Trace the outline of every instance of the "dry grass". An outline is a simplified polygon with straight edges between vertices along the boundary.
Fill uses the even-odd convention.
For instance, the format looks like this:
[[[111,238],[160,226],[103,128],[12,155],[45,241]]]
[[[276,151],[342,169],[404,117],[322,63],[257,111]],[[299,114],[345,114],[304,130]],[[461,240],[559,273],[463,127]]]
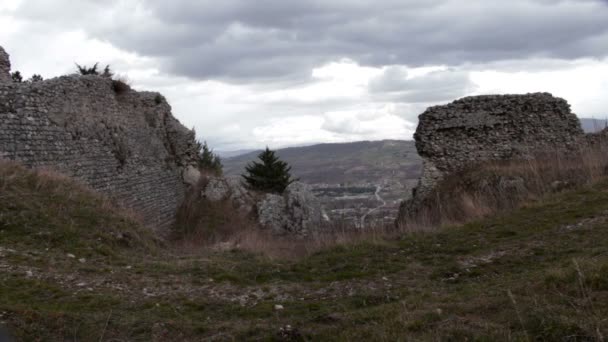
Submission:
[[[559,152],[541,153],[529,159],[490,162],[477,165],[469,169],[450,176],[438,185],[437,189],[423,202],[419,209],[398,223],[402,232],[426,230],[434,230],[441,226],[461,224],[516,208],[531,202],[539,201],[548,194],[574,188],[587,186],[605,178],[608,168],[607,151],[605,147],[598,146],[567,155]]]
[[[395,234],[395,230],[387,227],[375,227],[365,230],[353,230],[318,232],[314,232],[305,237],[295,238],[291,236],[278,236],[266,231],[258,229],[249,229],[238,231],[234,234],[228,237],[226,241],[215,245],[216,249],[232,249],[245,251],[256,254],[260,254],[271,259],[297,259],[310,256],[321,251],[340,246],[344,247],[353,246],[363,242],[370,244],[383,244],[389,237],[393,238]]]

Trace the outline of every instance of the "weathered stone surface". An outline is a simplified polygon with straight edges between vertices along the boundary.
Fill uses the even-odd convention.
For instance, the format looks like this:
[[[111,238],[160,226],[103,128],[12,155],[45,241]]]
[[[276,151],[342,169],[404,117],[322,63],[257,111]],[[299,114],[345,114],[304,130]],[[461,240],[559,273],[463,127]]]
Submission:
[[[206,184],[201,192],[201,196],[213,202],[224,200],[230,200],[236,209],[249,213],[252,211],[255,204],[254,194],[250,192],[245,188],[240,180],[240,177],[209,177]]]
[[[468,97],[453,102],[447,105],[430,107],[419,117],[419,124],[414,136],[418,153],[423,159],[423,170],[421,178],[412,198],[401,207],[400,217],[428,195],[436,185],[440,181],[447,175],[483,161],[530,157],[536,152],[563,150],[570,151],[578,149],[584,133],[576,116],[571,111],[567,102],[548,93],[534,93],[523,95],[492,95]]]
[[[11,66],[9,58],[9,56],[4,49],[0,46],[0,83],[7,82],[12,82],[12,79],[10,73]]]
[[[185,128],[172,116],[169,104],[158,93],[129,91],[118,95],[113,89],[111,80],[100,76],[64,76],[40,82],[0,83],[0,158],[19,160],[28,167],[51,168],[80,180],[92,187],[140,213],[148,225],[155,227],[167,227],[173,222],[176,210],[184,197],[187,186],[183,180],[184,170],[196,163],[198,156],[193,132]]]
[[[239,177],[210,177],[201,192],[201,196],[213,202],[228,200],[232,203],[234,208],[242,212],[252,214],[262,228],[271,230],[274,234],[290,234],[304,236],[315,230],[319,229],[323,223],[321,204],[306,184],[296,182],[290,185],[282,195],[261,193],[247,189],[242,183]]]
[[[288,221],[288,216],[286,210],[287,208],[285,200],[282,196],[274,194],[266,194],[257,204],[257,211],[258,223],[263,227],[267,229],[271,229],[274,234],[281,234],[289,231],[286,228],[290,225]]]
[[[298,182],[294,182],[288,186],[284,193],[284,197],[286,204],[286,212],[289,216],[288,223],[285,229],[290,232],[301,235],[308,235],[309,232],[319,229],[323,221],[322,210],[320,202],[314,195],[308,185]]]
[[[192,186],[196,185],[200,179],[201,175],[200,171],[194,166],[193,165],[189,165],[184,168],[182,178],[183,176],[184,183],[188,184]]]

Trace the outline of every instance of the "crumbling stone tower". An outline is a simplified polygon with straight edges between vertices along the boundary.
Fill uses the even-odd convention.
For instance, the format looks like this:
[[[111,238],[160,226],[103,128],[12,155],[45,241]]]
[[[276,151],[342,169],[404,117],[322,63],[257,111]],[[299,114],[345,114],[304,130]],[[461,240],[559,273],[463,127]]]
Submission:
[[[419,116],[419,123],[414,136],[418,153],[423,159],[422,175],[410,201],[403,203],[399,215],[403,218],[408,210],[415,210],[416,205],[426,198],[440,181],[448,175],[480,162],[492,160],[503,160],[531,156],[535,152],[562,150],[571,151],[580,148],[579,144],[584,135],[577,117],[571,112],[569,104],[563,99],[555,97],[548,93],[534,93],[522,95],[490,95],[467,97],[442,106],[431,107]]]
[[[38,82],[13,83],[9,74],[10,65],[7,54],[0,47],[0,159],[16,160],[31,168],[50,168],[80,180],[91,187],[141,214],[147,224],[152,227],[165,228],[172,224],[177,208],[181,204],[188,186],[184,181],[185,174],[190,181],[198,159],[198,151],[193,131],[186,128],[173,117],[170,106],[160,94],[116,87],[115,82],[108,77],[71,75]]]

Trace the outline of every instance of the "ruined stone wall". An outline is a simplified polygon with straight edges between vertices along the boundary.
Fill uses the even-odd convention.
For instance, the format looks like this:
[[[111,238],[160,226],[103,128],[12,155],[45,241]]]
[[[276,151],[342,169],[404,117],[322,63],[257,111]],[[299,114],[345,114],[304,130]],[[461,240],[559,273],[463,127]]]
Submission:
[[[185,128],[172,116],[170,107],[164,98],[157,93],[129,91],[118,93],[114,90],[112,80],[98,76],[65,76],[41,82],[27,83],[0,83],[0,158],[22,161],[27,167],[50,168],[79,179],[93,188],[106,194],[140,213],[148,225],[160,228],[168,227],[173,221],[176,210],[183,199],[186,188],[181,174],[196,162],[197,156],[193,132]]]
[[[12,80],[10,73],[10,69],[11,69],[9,57],[5,51],[0,45],[0,83],[13,81]]]
[[[534,153],[545,151],[566,150],[574,150],[580,147],[579,143],[584,135],[578,119],[570,110],[569,104],[563,99],[554,97],[547,92],[522,95],[492,95],[467,97],[442,106],[431,107],[419,116],[419,124],[414,136],[418,153],[423,159],[423,170],[421,178],[409,205],[414,204],[427,196],[439,181],[449,174],[483,161],[494,160],[502,160],[530,156]],[[407,210],[408,203],[401,210]]]

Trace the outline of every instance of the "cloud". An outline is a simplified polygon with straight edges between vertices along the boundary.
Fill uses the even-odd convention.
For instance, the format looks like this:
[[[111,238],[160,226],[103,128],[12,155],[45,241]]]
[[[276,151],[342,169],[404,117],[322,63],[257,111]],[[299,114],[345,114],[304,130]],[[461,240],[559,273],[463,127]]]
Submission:
[[[16,11],[17,15],[39,21],[53,21],[55,25],[84,27],[92,37],[108,41],[124,50],[162,59],[167,72],[199,79],[219,79],[229,82],[244,83],[307,78],[314,67],[343,58],[348,58],[364,66],[405,65],[412,67],[428,65],[457,65],[529,58],[575,59],[585,57],[603,58],[608,54],[608,7],[604,1],[578,0],[547,1],[543,0],[514,0],[506,2],[479,0],[462,1],[452,0],[423,0],[328,1],[314,0],[291,2],[280,0],[246,1],[241,0],[211,1],[174,0],[170,2],[154,0],[96,2],[57,0],[50,4],[45,0],[23,1]]]
[[[455,69],[443,69],[430,71],[418,76],[409,76],[406,68],[402,67],[393,66],[385,68],[382,74],[370,80],[369,89],[371,93],[386,101],[412,103],[433,103],[442,102],[459,98],[474,91],[475,87],[474,83],[470,79],[469,72]]]

